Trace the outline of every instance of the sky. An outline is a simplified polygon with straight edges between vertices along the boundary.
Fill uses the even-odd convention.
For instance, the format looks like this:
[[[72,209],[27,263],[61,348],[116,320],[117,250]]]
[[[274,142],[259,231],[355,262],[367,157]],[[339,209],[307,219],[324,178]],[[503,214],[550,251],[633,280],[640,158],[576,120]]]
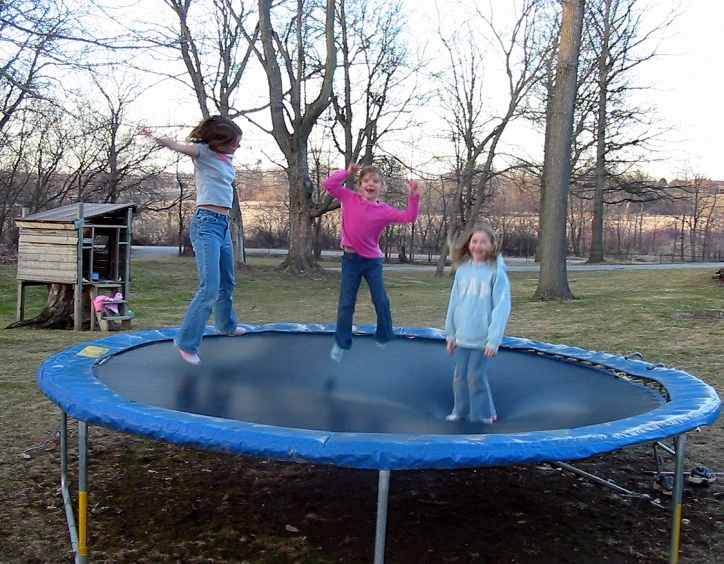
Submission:
[[[718,74],[722,66],[721,59],[724,52],[720,31],[724,17],[724,0],[683,0],[681,13],[668,30],[658,49],[658,56],[639,67],[640,82],[650,86],[640,94],[645,102],[654,108],[667,132],[658,140],[658,155],[641,168],[655,178],[671,179],[698,176],[724,180],[724,161],[722,157],[724,130],[724,112],[721,108],[722,88]],[[158,123],[188,123],[190,115],[199,114],[194,101],[188,92],[176,87],[171,93],[157,89],[154,93],[149,92],[148,102],[156,108],[149,116],[150,121]],[[237,153],[237,160],[249,165],[259,161],[265,164],[278,157],[278,151],[268,135],[242,122],[240,122],[245,132],[244,154]],[[521,124],[517,124],[508,139],[508,146],[513,146],[520,152],[536,156],[541,152],[541,138]],[[411,30],[424,41],[433,31],[424,27],[432,15],[433,3],[405,0],[415,4],[414,16],[410,21]],[[659,21],[664,12],[675,0],[659,0],[661,7],[650,11],[652,21]],[[494,6],[502,5],[510,0],[491,0]]]
[[[673,24],[669,37],[662,45],[660,51],[665,54],[650,62],[642,75],[656,87],[646,93],[662,117],[676,129],[665,136],[667,153],[671,155],[670,159],[651,167],[659,171],[656,175],[670,179],[684,172],[697,174],[714,179],[724,179],[724,159],[721,154],[724,149],[724,113],[722,109],[722,60],[724,49],[721,32],[724,19],[724,2],[717,0],[690,0],[682,13]]]

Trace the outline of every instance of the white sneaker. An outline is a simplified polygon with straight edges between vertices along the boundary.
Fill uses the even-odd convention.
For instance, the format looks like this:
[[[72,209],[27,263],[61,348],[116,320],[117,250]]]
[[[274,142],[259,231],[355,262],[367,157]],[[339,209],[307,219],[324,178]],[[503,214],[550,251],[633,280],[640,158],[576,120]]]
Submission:
[[[340,362],[344,353],[344,350],[335,343],[332,348],[330,352],[330,356],[334,361],[339,362]]]
[[[476,420],[470,422],[473,422],[487,424],[492,424],[497,423],[497,416],[489,418],[483,418]]]
[[[190,353],[183,351],[179,349],[180,354],[183,359],[184,360],[190,364],[194,365],[198,365],[200,364],[200,360],[197,354]]]
[[[450,413],[452,414],[447,415],[445,419],[448,421],[458,421],[462,419],[462,416],[459,415],[454,413]]]

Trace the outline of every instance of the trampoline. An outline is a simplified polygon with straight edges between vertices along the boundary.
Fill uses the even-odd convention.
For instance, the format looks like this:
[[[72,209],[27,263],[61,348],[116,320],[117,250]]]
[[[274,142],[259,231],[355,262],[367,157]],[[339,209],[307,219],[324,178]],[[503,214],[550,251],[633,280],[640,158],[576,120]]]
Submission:
[[[185,364],[172,344],[176,329],[117,335],[71,348],[43,362],[37,374],[40,389],[63,410],[61,424],[61,478],[71,539],[78,563],[87,562],[85,519],[87,496],[87,424],[186,446],[286,461],[304,461],[380,471],[375,563],[383,563],[390,471],[403,469],[450,468],[570,461],[674,437],[676,465],[672,512],[671,562],[677,562],[686,432],[716,422],[722,404],[715,390],[690,374],[638,360],[564,346],[506,337],[498,354],[488,365],[499,421],[496,425],[445,421],[452,407],[453,358],[446,354],[444,332],[428,328],[395,329],[396,339],[380,352],[373,341],[374,326],[355,327],[356,343],[339,364],[328,357],[334,325],[273,324],[244,326],[248,333],[239,337],[215,336],[209,327],[201,345],[201,366]],[[67,415],[79,420],[79,527],[75,523],[67,479]]]

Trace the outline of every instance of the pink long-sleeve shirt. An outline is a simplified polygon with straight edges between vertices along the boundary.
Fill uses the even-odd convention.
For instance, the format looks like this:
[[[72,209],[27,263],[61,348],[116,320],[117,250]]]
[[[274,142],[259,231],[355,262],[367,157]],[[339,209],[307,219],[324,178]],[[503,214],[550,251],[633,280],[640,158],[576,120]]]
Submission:
[[[420,195],[410,197],[406,211],[399,210],[385,203],[379,201],[372,203],[366,200],[357,192],[344,187],[343,183],[347,180],[348,174],[346,170],[339,170],[321,183],[325,189],[342,204],[342,236],[341,243],[342,247],[352,248],[359,255],[366,258],[381,258],[383,254],[379,246],[379,239],[386,226],[395,223],[414,223],[419,215],[420,205]]]

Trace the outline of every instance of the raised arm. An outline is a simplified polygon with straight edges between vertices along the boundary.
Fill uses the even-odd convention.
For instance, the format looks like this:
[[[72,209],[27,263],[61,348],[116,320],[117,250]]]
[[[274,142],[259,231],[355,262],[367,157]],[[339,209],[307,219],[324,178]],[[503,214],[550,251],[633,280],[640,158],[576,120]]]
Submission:
[[[421,197],[419,193],[419,182],[414,180],[409,183],[409,195],[408,204],[406,210],[399,210],[390,206],[388,209],[388,221],[391,223],[414,223],[418,217],[420,209]]]
[[[156,136],[146,127],[140,129],[141,134],[152,139],[159,145],[181,153],[195,158],[200,155],[200,151],[196,146],[183,143],[179,143],[169,138]]]
[[[344,199],[346,194],[354,192],[343,186],[344,182],[349,178],[354,176],[360,168],[357,164],[353,163],[345,170],[340,170],[336,172],[322,182],[322,187],[340,202]]]

